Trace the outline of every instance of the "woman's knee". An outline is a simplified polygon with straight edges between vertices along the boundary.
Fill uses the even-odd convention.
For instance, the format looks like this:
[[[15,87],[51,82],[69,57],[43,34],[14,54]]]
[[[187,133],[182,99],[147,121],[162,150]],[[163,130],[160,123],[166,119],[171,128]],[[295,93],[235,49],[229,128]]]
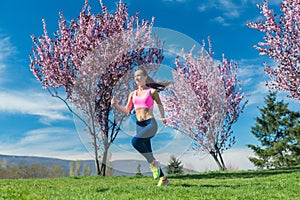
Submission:
[[[140,139],[136,137],[133,137],[131,141],[132,146],[135,148],[137,148],[139,145],[138,146],[139,142],[138,140]]]

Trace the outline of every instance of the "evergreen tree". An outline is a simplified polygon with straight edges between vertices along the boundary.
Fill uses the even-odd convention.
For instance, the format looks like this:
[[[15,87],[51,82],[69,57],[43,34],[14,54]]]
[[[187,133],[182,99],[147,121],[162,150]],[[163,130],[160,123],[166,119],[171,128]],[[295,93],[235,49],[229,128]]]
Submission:
[[[251,133],[260,141],[260,145],[256,145],[249,144],[248,147],[252,149],[257,156],[248,159],[257,167],[261,169],[266,168],[278,168],[287,166],[291,166],[295,165],[300,164],[300,146],[299,144],[300,140],[299,136],[300,132],[300,113],[292,111],[288,109],[288,103],[284,103],[283,101],[277,101],[276,98],[277,92],[272,92],[270,91],[264,101],[266,106],[259,108],[261,116],[256,118],[256,125],[251,128]]]
[[[74,165],[74,161],[70,161],[69,164],[69,176],[74,176],[75,174]]]
[[[178,159],[176,159],[176,157],[172,155],[170,158],[170,160],[168,166],[166,168],[166,172],[169,174],[182,174],[183,172],[183,165],[182,165],[180,160]]]
[[[3,169],[7,169],[7,160],[6,159],[2,159],[1,163],[0,164],[0,170]]]
[[[91,171],[92,173],[91,169],[91,166],[89,165],[85,165],[83,169],[83,176],[91,176]]]
[[[141,164],[139,163],[137,167],[136,177],[137,176],[143,176],[143,174],[141,172]]]
[[[81,162],[80,160],[76,160],[75,169],[75,173],[74,171],[75,175],[76,176],[80,176]]]

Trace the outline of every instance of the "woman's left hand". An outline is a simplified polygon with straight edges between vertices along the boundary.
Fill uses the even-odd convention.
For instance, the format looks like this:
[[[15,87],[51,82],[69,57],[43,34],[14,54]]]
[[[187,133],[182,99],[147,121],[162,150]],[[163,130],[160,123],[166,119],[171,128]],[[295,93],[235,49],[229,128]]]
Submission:
[[[167,125],[167,121],[166,118],[162,118],[160,119],[162,123],[166,126]]]

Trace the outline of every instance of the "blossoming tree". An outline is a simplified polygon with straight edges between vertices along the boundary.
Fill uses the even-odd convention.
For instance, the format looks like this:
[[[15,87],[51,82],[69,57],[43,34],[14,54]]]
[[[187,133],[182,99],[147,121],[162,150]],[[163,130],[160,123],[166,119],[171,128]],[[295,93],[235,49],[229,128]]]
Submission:
[[[101,134],[96,134],[97,139],[101,141],[103,153],[103,159],[101,171],[105,170],[108,150],[115,139],[121,127],[125,115],[118,112],[111,112],[112,108],[110,102],[113,95],[117,96],[123,100],[127,100],[129,92],[133,90],[133,76],[132,74],[134,66],[142,66],[150,68],[155,71],[161,61],[161,49],[154,47],[157,43],[150,39],[151,28],[146,23],[137,30],[128,30],[114,35],[109,38],[96,47],[93,51],[88,54],[81,66],[73,91],[73,103],[84,112],[92,126],[91,120],[96,120],[96,124]]]
[[[280,9],[283,13],[279,16],[276,15],[273,10],[269,8],[268,1],[264,0],[263,5],[257,5],[264,17],[264,21],[254,22],[248,22],[248,27],[256,29],[259,31],[265,33],[264,42],[259,42],[258,46],[254,46],[260,53],[260,55],[267,55],[276,62],[277,66],[274,68],[266,64],[265,65],[265,72],[271,77],[271,82],[267,82],[267,85],[271,88],[288,92],[290,97],[300,101],[300,0],[282,0]]]
[[[110,102],[114,89],[115,85],[127,71],[132,69],[132,65],[151,63],[159,63],[162,58],[162,49],[158,47],[159,43],[151,37],[151,32],[153,24],[145,20],[141,22],[138,15],[133,16],[129,16],[126,5],[120,0],[114,13],[110,13],[100,0],[102,8],[102,13],[97,15],[91,14],[88,0],[86,0],[83,8],[77,20],[72,20],[68,26],[61,12],[59,22],[59,30],[55,32],[53,39],[48,34],[45,20],[43,20],[44,35],[37,38],[32,35],[32,39],[35,45],[32,50],[33,54],[30,57],[30,67],[34,75],[53,96],[62,100],[67,106],[85,125],[85,130],[91,137],[91,142],[94,148],[94,152],[97,174],[105,175],[107,151],[110,145],[116,137],[120,128],[121,119],[117,124],[115,120],[111,120],[109,113],[110,109]],[[101,169],[98,158],[98,152],[100,148],[104,151]],[[80,115],[73,110],[69,104],[71,101],[77,108],[82,111],[83,115]],[[67,95],[65,99],[58,94],[58,88],[64,88]]]
[[[164,103],[166,107],[167,119],[168,125],[173,128],[190,137],[194,140],[194,149],[197,151],[203,151],[210,154],[214,159],[221,170],[225,170],[226,168],[222,155],[223,151],[231,147],[235,142],[235,138],[233,135],[232,126],[238,119],[239,115],[243,110],[247,102],[242,102],[244,96],[238,83],[237,76],[238,65],[232,61],[228,61],[224,56],[223,60],[216,63],[212,56],[212,50],[206,51],[204,45],[195,57],[193,54],[193,49],[188,53],[182,53],[183,60],[178,58],[176,61],[176,67],[173,73],[174,82],[171,86],[167,88]]]

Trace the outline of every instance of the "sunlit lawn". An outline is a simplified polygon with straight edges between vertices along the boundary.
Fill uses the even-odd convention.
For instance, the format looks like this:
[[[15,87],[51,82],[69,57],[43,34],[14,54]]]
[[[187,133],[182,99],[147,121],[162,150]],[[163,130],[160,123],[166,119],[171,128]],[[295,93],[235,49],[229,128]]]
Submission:
[[[96,199],[174,199],[254,199],[280,199],[284,200],[289,199],[299,199],[300,195],[300,167],[289,168],[277,170],[249,171],[219,172],[219,171],[187,175],[170,176],[171,185],[164,187],[157,187],[156,182],[150,177],[75,177],[51,179],[28,179],[0,180],[0,199],[52,199],[87,199],[91,200]]]

